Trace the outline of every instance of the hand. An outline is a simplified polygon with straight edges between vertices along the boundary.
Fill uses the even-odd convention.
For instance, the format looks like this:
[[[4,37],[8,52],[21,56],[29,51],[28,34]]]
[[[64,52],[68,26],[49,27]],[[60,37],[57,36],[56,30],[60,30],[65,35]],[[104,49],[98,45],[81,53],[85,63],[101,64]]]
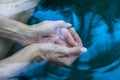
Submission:
[[[53,64],[60,65],[64,66],[62,65],[67,66],[68,66],[72,64],[75,60],[85,52],[87,52],[87,49],[83,47],[80,49],[79,47],[75,47],[73,48],[69,48],[70,52],[69,50],[70,53],[66,55],[56,54],[53,55],[55,56],[49,55],[51,56],[49,61],[48,62],[48,63]],[[55,59],[53,58],[56,57]]]
[[[31,49],[34,49],[36,50],[37,48],[37,51],[33,54],[37,56],[33,58],[35,59],[33,60],[41,58],[48,61],[49,63],[60,64],[68,66],[69,65],[80,55],[84,52],[86,52],[86,48],[84,48],[81,46],[80,46],[69,48],[65,46],[60,45],[52,43],[41,43],[37,44],[33,44],[31,45]],[[35,50],[33,50],[31,50],[33,51]],[[72,54],[73,53],[75,54]]]
[[[0,37],[12,40],[13,41],[15,41],[21,44],[26,46],[27,45],[34,43],[37,43],[41,41],[41,39],[43,39],[45,37],[52,37],[56,38],[56,37],[60,39],[62,38],[65,42],[69,43],[70,46],[75,46],[78,44],[74,41],[76,40],[80,42],[80,40],[76,32],[74,32],[71,28],[71,30],[67,28],[70,28],[72,25],[68,23],[66,23],[63,21],[45,21],[38,24],[37,24],[30,26],[24,24],[14,20],[10,19],[6,17],[1,17],[0,15],[0,21],[1,25],[0,30]]]
[[[42,22],[38,24],[32,25],[31,28],[31,36],[27,38],[30,38],[24,43],[29,44],[35,43],[37,42],[50,41],[52,40],[53,42],[64,45],[65,41],[66,42],[71,46],[75,46],[79,44],[80,42],[81,44],[81,41],[78,35],[73,28],[71,28],[72,25],[68,23],[66,23],[63,21],[46,21]]]

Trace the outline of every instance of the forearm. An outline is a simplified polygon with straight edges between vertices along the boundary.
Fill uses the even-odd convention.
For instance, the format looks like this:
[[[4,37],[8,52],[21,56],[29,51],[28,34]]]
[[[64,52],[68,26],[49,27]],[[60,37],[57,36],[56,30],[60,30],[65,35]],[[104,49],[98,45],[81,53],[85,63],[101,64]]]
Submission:
[[[10,77],[16,73],[21,69],[28,65],[29,63],[28,57],[27,59],[26,57],[28,56],[24,55],[26,56],[22,56],[22,54],[20,55],[21,54],[16,54],[10,57],[0,61],[0,78],[6,78]]]
[[[26,38],[29,33],[29,36],[32,35],[31,32],[31,28],[30,28],[26,25],[17,21],[10,19],[9,18],[0,16],[0,37],[10,39],[15,41],[19,41],[18,42],[23,40],[20,39],[25,39],[25,36]]]
[[[32,14],[36,5],[38,4],[40,0],[3,0],[1,1],[0,2],[0,13],[1,14],[3,15],[11,18],[21,22],[24,23],[26,23]],[[0,32],[0,39],[2,34],[4,38],[6,37],[9,39],[1,39],[0,42],[0,59],[5,57],[8,51],[13,43],[13,41],[15,41],[19,40],[20,39],[18,38],[23,39],[19,36],[16,37],[16,35],[13,39],[13,36],[9,36],[10,34],[6,36],[5,35],[4,37],[5,33],[4,34]],[[2,20],[1,16],[0,14],[0,25],[2,24],[1,23],[4,25],[2,22],[4,22],[6,25],[6,21],[7,21],[9,20],[4,20],[4,17]],[[1,25],[0,28],[0,30],[5,31],[1,29],[2,26]],[[2,27],[6,28],[4,26]],[[10,39],[12,40],[7,40]],[[16,6],[17,4],[17,8]]]
[[[20,31],[16,32],[17,30],[17,26],[19,30],[20,29],[22,31],[23,29],[21,28],[23,27],[18,24],[14,22],[14,20],[6,18],[7,17],[2,17],[0,14],[0,59],[4,58],[4,56],[5,58],[7,54],[14,41],[17,41],[15,42],[19,41],[20,43],[20,40],[23,38],[20,38],[24,35],[19,36],[20,34],[19,35],[20,32],[18,32]],[[24,32],[21,32],[22,33]]]
[[[0,61],[0,78],[4,78],[2,77],[6,78],[10,77],[16,73],[20,71],[18,70],[20,70],[25,67],[29,64],[37,57],[36,53],[40,53],[40,51],[33,48],[32,44],[31,46],[29,46],[18,52],[12,56],[8,58],[4,59]],[[41,59],[43,58],[39,58],[39,61],[43,60]]]

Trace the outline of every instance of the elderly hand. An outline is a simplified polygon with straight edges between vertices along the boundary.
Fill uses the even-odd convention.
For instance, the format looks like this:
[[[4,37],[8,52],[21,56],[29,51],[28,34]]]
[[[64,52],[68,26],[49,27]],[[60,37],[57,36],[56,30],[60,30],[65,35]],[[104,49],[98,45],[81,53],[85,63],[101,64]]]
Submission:
[[[66,23],[63,21],[47,21],[39,23],[40,24],[32,25],[31,27],[22,23],[18,22],[14,20],[12,20],[8,18],[1,18],[1,25],[2,25],[0,29],[1,37],[5,38],[10,39],[24,45],[27,45],[35,43],[44,42],[51,42],[59,44],[60,44],[64,45],[60,47],[62,47],[61,52],[65,47],[65,49],[69,47],[71,48],[72,47],[76,47],[74,46],[81,47],[82,47],[82,43],[79,37],[73,28],[71,28],[71,25],[67,23]],[[7,25],[3,22],[7,20]],[[34,50],[34,45],[32,49],[31,47],[31,50]],[[54,47],[53,51],[54,50],[56,50],[56,47]],[[55,56],[53,55],[52,55],[49,53],[51,56]],[[50,45],[50,49],[53,45],[54,46],[53,44],[51,47]],[[62,60],[64,64],[63,58],[62,59]],[[43,49],[46,50],[46,48]],[[73,60],[72,57],[71,59]],[[49,58],[48,61],[50,60]],[[67,45],[68,47],[66,47]],[[68,53],[70,53],[69,51]],[[3,23],[5,24],[2,24]]]
[[[40,22],[42,23],[36,24],[31,26],[31,36],[28,36],[28,39],[25,43],[26,45],[38,42],[51,42],[59,44],[65,45],[67,41],[67,43],[68,45],[73,46],[80,45],[81,41],[78,35],[73,28],[71,28],[72,25],[68,23],[66,23],[63,21],[43,21],[45,22]]]
[[[47,42],[45,41],[51,41],[51,38],[53,42],[60,44],[64,44],[64,41],[68,43],[71,46],[76,46],[80,41],[80,40],[77,34],[73,29],[74,28],[71,28],[72,25],[68,23],[66,23],[63,21],[45,21],[38,24],[37,24],[30,26],[24,24],[14,20],[10,19],[9,18],[0,16],[0,25],[1,23],[0,32],[0,37],[9,39],[17,42],[21,44],[26,46],[27,45],[34,43],[45,42],[43,41]],[[7,23],[4,23],[5,22]]]
[[[68,23],[66,23],[63,21],[44,21],[44,22],[34,25],[32,25],[32,30],[33,28],[35,35],[36,33],[36,37],[34,39],[38,40],[38,42],[48,42],[57,43],[51,45],[51,48],[50,45],[46,44],[46,46],[42,46],[45,48],[42,48],[45,52],[48,48],[48,51],[44,53],[48,53],[50,54],[46,54],[48,62],[50,63],[59,64],[65,65],[69,65],[78,58],[80,54],[75,54],[80,52],[80,47],[81,48],[83,49],[81,49],[83,52],[86,52],[87,49],[85,48],[82,48],[82,43],[82,42],[78,35],[74,29],[74,28],[71,27],[72,25]],[[68,48],[71,50],[74,50],[71,52],[72,51],[66,53],[70,54],[68,55],[63,55],[61,51],[64,49],[65,49]],[[57,47],[59,48],[60,50],[59,50],[61,54],[54,54],[56,49],[57,50],[58,50]],[[59,46],[55,44],[58,44],[65,45],[66,46],[61,46],[59,45]],[[56,47],[54,47],[55,45]],[[78,48],[79,46],[79,50]],[[74,51],[75,50],[77,51]]]
[[[60,45],[52,43],[41,43],[37,44],[33,44],[29,46],[30,51],[32,48],[32,51],[37,51],[32,53],[34,56],[35,54],[34,59],[34,60],[38,59],[42,59],[41,58],[48,61],[49,63],[60,64],[67,66],[71,64],[76,58],[84,52],[86,52],[86,48],[85,48],[81,46],[73,47],[69,48],[65,46]]]

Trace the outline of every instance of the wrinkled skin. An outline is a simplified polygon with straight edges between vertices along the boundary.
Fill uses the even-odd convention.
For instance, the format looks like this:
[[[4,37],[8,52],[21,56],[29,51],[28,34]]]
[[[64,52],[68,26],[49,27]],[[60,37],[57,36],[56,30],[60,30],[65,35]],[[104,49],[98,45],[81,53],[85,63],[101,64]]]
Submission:
[[[16,54],[7,58],[4,59],[0,61],[1,65],[1,67],[6,66],[11,72],[9,73],[13,74],[11,73],[15,73],[11,71],[13,70],[14,71],[13,69],[9,67],[11,64],[16,63],[26,63],[27,61],[27,64],[16,66],[18,70],[24,67],[30,63],[31,61],[32,60],[40,56],[42,56],[41,58],[45,59],[46,60],[51,63],[57,64],[61,64],[67,66],[68,66],[80,55],[84,52],[86,52],[86,50],[87,49],[83,48],[82,43],[78,35],[73,28],[70,28],[72,25],[63,21],[46,21],[39,24],[34,25],[30,26],[26,25],[11,19],[6,18],[3,22],[6,21],[7,21],[7,25],[2,24],[4,25],[1,26],[1,30],[4,26],[4,30],[7,29],[6,31],[9,30],[14,30],[17,34],[17,29],[19,35],[15,34],[13,34],[10,36],[5,36],[0,39],[5,39],[12,40],[13,43],[15,41],[25,46],[27,46]],[[8,46],[5,43],[6,48],[5,46],[4,49],[3,48],[1,52],[3,55],[2,51],[6,49],[9,50],[10,46]],[[52,42],[52,44],[50,43],[41,44],[44,42]],[[28,32],[26,29],[30,30],[32,32]],[[1,68],[2,71],[5,72],[4,69]],[[5,55],[1,58],[1,59],[5,57]],[[17,20],[15,17],[13,18]],[[25,55],[27,56],[23,56],[23,54]],[[1,74],[3,73],[1,72],[0,72]],[[7,16],[10,17],[12,16]],[[8,34],[3,34],[6,35]],[[38,44],[33,44],[36,43]],[[2,21],[2,19],[0,20]],[[2,45],[1,47],[3,47]],[[11,27],[8,27],[9,26]],[[15,28],[16,27],[18,28]],[[19,29],[21,30],[18,30]],[[24,31],[25,30],[27,31]],[[11,44],[12,46],[12,43]],[[32,44],[34,45],[31,45]],[[49,49],[46,49],[47,48]]]
[[[71,48],[69,48],[65,46],[60,45],[52,43],[41,43],[37,44],[33,44],[27,47],[29,48],[25,50],[32,49],[34,50],[31,50],[36,52],[33,52],[36,56],[37,57],[41,59],[41,58],[48,61],[48,62],[61,65],[69,66],[78,56],[82,54],[82,51],[80,49],[81,47],[80,46]],[[38,61],[40,60],[38,59],[37,59]]]
[[[38,42],[47,42],[45,41],[56,43],[63,45],[65,45],[65,44],[70,46],[74,46],[81,45],[82,47],[81,41],[78,35],[74,29],[75,28],[70,28],[72,25],[61,20],[57,21],[44,21],[38,24],[37,24],[30,26],[31,28],[31,36],[30,34],[26,34],[25,37],[27,39],[23,39],[23,41],[20,41],[18,42],[24,45],[27,45]],[[67,29],[68,28],[70,29]]]

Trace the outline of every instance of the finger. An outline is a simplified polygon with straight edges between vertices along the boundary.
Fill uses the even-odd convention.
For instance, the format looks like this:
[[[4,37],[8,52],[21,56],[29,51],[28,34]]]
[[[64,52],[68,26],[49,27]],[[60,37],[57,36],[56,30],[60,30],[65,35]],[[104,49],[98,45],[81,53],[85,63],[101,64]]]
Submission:
[[[53,37],[42,38],[44,39],[42,41],[46,42],[44,41],[49,42],[50,42],[62,45],[64,45],[65,47],[66,43],[62,40],[58,38],[60,37],[55,36]]]
[[[49,43],[44,43],[43,46],[41,46],[43,50],[47,51],[48,54],[48,50],[50,53],[57,53],[66,55],[69,54],[68,48],[66,46],[53,43],[49,42],[51,43],[47,42]]]
[[[62,61],[58,58],[65,56],[66,55],[61,54],[57,53],[59,54],[54,54],[53,57],[52,55],[50,59],[49,57],[48,63],[59,65],[64,65],[62,63],[64,62],[60,62]]]
[[[55,52],[56,50],[56,53],[64,54],[69,55],[77,55],[87,52],[87,49],[83,47],[78,47],[68,48],[64,46],[60,46],[62,47],[56,47]]]
[[[55,43],[55,42],[54,38],[50,37],[44,37],[40,39],[39,42],[40,43],[44,42],[48,42]]]
[[[61,56],[60,56],[55,59],[53,60],[55,61],[49,61],[49,63],[55,64],[59,66],[62,66],[60,65],[65,66],[70,66],[79,56],[80,55],[74,56],[66,56],[68,55],[64,56],[65,55]]]
[[[63,54],[55,53],[57,54],[52,53],[50,54],[48,54],[47,57],[49,62],[59,62],[57,59],[62,56],[65,56]]]
[[[75,56],[65,56],[61,58],[58,58],[59,64],[66,66],[70,66],[79,56],[79,55]]]
[[[69,28],[73,25],[69,23],[64,22],[66,21],[60,20],[58,22],[57,20],[57,25],[59,25],[59,27],[64,28]]]
[[[62,60],[65,61],[64,64],[66,66],[68,66],[72,64],[78,57],[72,56],[73,57],[69,57]]]
[[[87,52],[87,48],[83,47],[72,47],[74,48],[69,48],[69,53],[80,54]]]
[[[45,44],[41,47],[45,48],[45,50],[52,51],[50,52],[57,53],[67,55],[69,52],[67,47],[66,46],[53,43],[49,42],[51,43],[47,42],[49,43],[43,43]]]
[[[58,44],[64,45],[68,47],[70,47],[65,41],[65,40],[63,35],[59,35],[61,36],[59,37],[55,35],[54,37],[55,39],[55,43]]]
[[[66,45],[65,41],[62,40],[57,38],[54,38],[56,44],[58,44],[66,46],[67,44]]]
[[[74,28],[70,28],[68,29],[74,38],[75,41],[81,45],[79,46],[82,46],[82,42],[79,36],[76,32]]]
[[[71,34],[68,30],[63,28],[61,32],[62,32],[65,38],[65,41],[71,46],[76,46],[77,45],[74,39]]]

